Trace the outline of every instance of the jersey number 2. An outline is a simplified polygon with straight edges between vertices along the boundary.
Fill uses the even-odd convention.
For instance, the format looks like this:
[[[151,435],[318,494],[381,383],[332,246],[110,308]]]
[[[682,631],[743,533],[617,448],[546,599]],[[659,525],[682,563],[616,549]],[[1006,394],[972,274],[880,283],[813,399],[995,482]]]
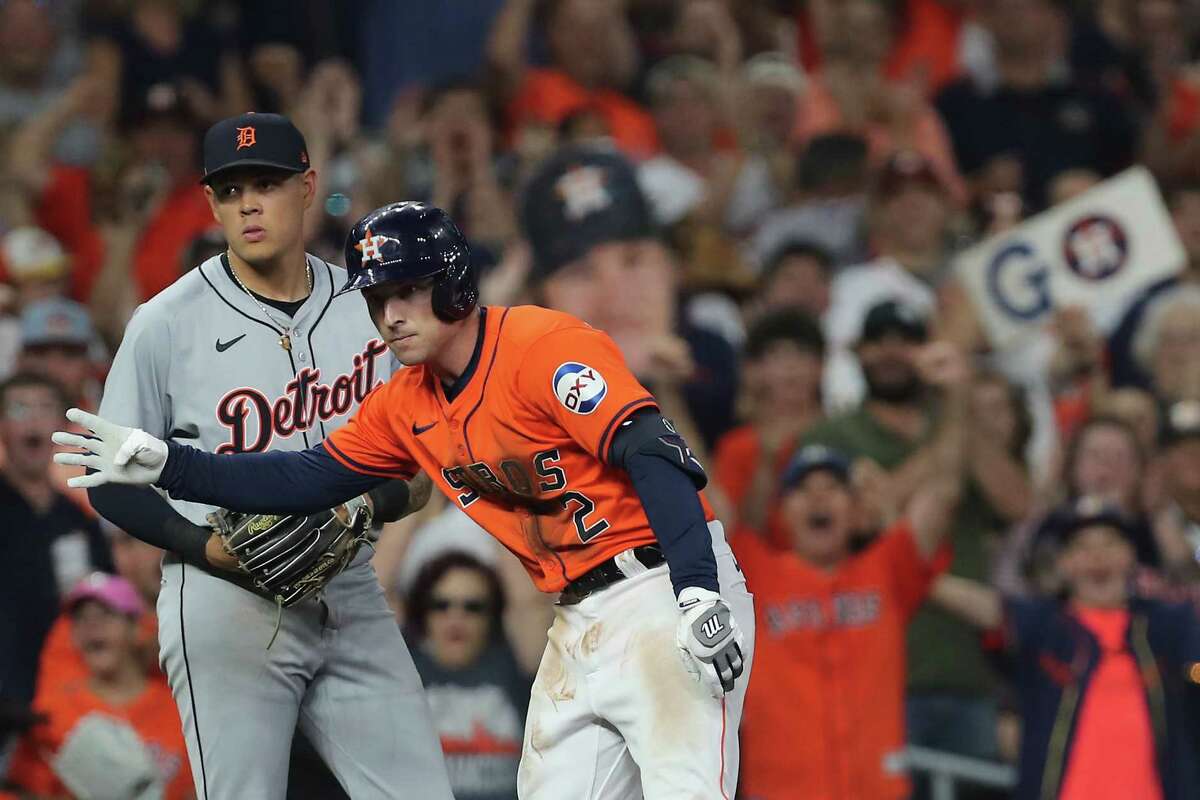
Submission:
[[[585,543],[599,535],[610,527],[609,523],[604,517],[590,524],[587,518],[595,509],[595,503],[588,497],[579,491],[571,490],[564,493],[558,497],[565,509],[572,514],[572,518],[580,542]],[[566,487],[567,477],[564,469],[555,463],[561,458],[558,448],[537,453],[533,460],[535,471],[542,480],[539,484],[540,491],[552,491]]]
[[[565,508],[570,512],[575,505],[572,517],[580,541],[585,543],[599,535],[609,528],[609,523],[604,517],[589,525],[587,519],[588,515],[596,509],[593,501],[585,495],[577,491],[568,491],[561,496],[561,500]]]

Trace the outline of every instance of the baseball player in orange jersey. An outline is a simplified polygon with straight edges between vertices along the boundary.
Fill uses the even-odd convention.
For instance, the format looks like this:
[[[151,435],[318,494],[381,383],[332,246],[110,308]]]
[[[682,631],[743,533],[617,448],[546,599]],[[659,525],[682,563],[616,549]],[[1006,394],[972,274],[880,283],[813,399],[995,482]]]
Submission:
[[[753,603],[721,527],[701,493],[707,477],[684,441],[628,369],[611,338],[568,315],[536,307],[476,307],[477,285],[464,238],[442,210],[398,202],[363,217],[351,232],[346,247],[349,279],[343,291],[361,290],[383,339],[406,367],[368,397],[348,424],[308,451],[215,456],[74,410],[67,415],[93,432],[94,439],[58,432],[54,441],[86,452],[59,452],[56,460],[93,469],[75,484],[154,483],[173,495],[241,510],[280,513],[329,507],[381,481],[425,470],[448,497],[518,556],[541,591],[559,593],[555,619],[531,697],[519,781],[522,798],[732,798],[738,769],[737,734],[753,643]]]

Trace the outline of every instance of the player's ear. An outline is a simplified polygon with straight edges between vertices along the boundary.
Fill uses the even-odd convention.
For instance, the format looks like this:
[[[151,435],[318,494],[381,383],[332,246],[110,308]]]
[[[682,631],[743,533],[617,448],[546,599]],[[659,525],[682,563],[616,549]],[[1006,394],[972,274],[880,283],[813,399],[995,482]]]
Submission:
[[[203,188],[204,193],[214,220],[220,225],[221,220],[217,212],[217,206],[216,197],[214,191],[210,185],[204,183]]]
[[[310,168],[303,174],[302,178],[304,189],[304,209],[310,208],[316,197],[317,181],[317,174],[315,170]]]

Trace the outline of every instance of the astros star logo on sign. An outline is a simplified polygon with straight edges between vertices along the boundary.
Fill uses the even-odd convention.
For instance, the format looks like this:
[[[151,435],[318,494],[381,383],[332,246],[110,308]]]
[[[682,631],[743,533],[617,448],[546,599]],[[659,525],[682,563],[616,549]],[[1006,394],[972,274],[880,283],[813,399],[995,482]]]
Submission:
[[[382,256],[382,247],[384,243],[398,241],[391,237],[380,235],[372,235],[368,227],[364,232],[364,237],[355,245],[355,249],[361,253],[363,261],[374,260],[381,260]]]

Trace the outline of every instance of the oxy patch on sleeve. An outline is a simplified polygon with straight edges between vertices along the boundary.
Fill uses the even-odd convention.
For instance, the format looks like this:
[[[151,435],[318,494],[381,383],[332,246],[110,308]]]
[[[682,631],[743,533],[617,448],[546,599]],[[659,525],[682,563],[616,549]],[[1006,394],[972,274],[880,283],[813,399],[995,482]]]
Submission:
[[[560,403],[571,412],[582,415],[589,415],[601,404],[607,393],[607,385],[599,370],[578,362],[569,361],[563,363],[556,369],[552,381],[552,388]]]

